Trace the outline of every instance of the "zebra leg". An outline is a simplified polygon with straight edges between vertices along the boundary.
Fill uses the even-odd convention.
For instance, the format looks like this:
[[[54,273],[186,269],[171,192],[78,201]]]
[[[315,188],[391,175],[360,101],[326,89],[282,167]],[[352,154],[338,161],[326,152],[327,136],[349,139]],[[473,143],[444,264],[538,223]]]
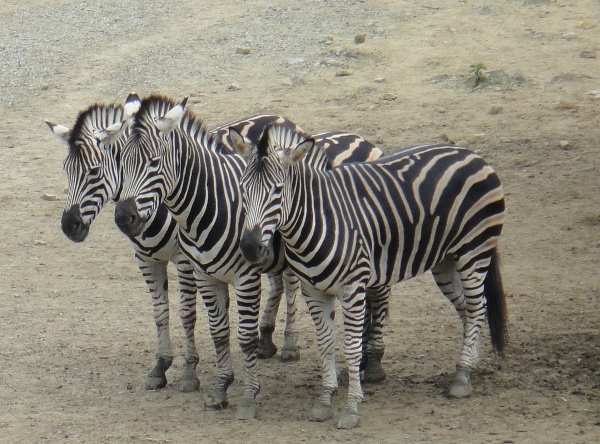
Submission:
[[[166,372],[171,365],[173,360],[169,329],[169,312],[168,289],[167,262],[146,258],[136,254],[136,258],[138,266],[147,285],[151,296],[153,311],[153,315],[157,330],[158,340],[158,349],[156,355],[156,363],[154,367],[147,376],[145,382],[145,388],[149,390],[156,390],[165,387],[167,384]]]
[[[187,259],[180,253],[178,256],[176,264],[178,275],[180,294],[179,314],[186,337],[186,351],[184,368],[178,383],[178,389],[183,392],[189,392],[198,391],[200,386],[200,382],[196,372],[196,368],[199,361],[199,357],[195,342],[196,306],[196,295],[197,291],[196,284],[193,274],[193,268]]]
[[[359,288],[353,288],[354,291],[346,293],[341,299],[344,328],[344,342],[345,356],[348,367],[349,375],[349,384],[346,405],[341,414],[337,427],[341,429],[348,429],[356,427],[361,419],[358,410],[358,406],[362,400],[363,396],[360,379],[360,365],[362,354],[362,331],[364,323],[366,299],[365,291]]]
[[[328,420],[333,417],[332,398],[337,389],[337,382],[335,364],[335,298],[324,294],[313,289],[306,288],[303,284],[302,289],[305,296],[308,309],[312,319],[316,326],[317,344],[321,359],[322,383],[321,394],[312,411],[310,419],[319,422]],[[358,372],[358,362],[355,371],[357,378]],[[352,376],[352,371],[350,371],[350,379]]]
[[[245,361],[245,370],[244,393],[237,410],[236,416],[238,420],[256,419],[257,409],[256,397],[260,389],[257,367],[257,353],[259,336],[258,331],[258,324],[261,289],[261,273],[256,269],[239,278],[236,287],[236,298],[238,309],[238,339]]]
[[[228,400],[226,394],[228,388],[234,379],[234,374],[230,349],[229,303],[228,285],[199,273],[195,269],[194,273],[196,280],[198,291],[206,307],[210,333],[216,350],[217,368],[217,376],[215,385],[205,398],[205,408],[213,410],[220,410],[228,407]]]
[[[368,332],[363,334],[363,342],[366,338],[367,343],[363,343],[363,361],[367,361],[361,366],[364,373],[363,382],[368,383],[382,383],[386,378],[386,374],[381,364],[385,349],[383,338],[383,329],[387,322],[387,317],[389,305],[390,287],[381,287],[377,288],[372,288],[367,290],[367,302],[368,308],[365,315],[371,319],[364,323],[368,328]]]
[[[285,290],[287,306],[286,319],[286,327],[284,333],[284,343],[281,354],[281,360],[285,362],[299,361],[300,357],[300,350],[298,344],[298,334],[296,326],[296,296],[300,287],[298,277],[288,268],[286,268],[283,273],[283,278]]]
[[[458,276],[461,289],[455,292],[462,291],[465,302],[463,328],[463,344],[454,379],[448,391],[448,396],[452,398],[462,398],[467,397],[472,393],[473,389],[470,379],[471,370],[475,366],[478,356],[479,341],[482,329],[485,323],[486,307],[484,293],[484,280],[489,263],[489,259],[474,264],[469,268],[454,273],[453,286],[457,286],[456,280]]]
[[[270,273],[267,275],[269,283],[269,291],[263,314],[260,321],[259,327],[260,333],[258,349],[257,355],[259,359],[267,359],[273,357],[277,352],[277,348],[272,339],[275,328],[277,315],[283,291],[283,283],[281,273]]]

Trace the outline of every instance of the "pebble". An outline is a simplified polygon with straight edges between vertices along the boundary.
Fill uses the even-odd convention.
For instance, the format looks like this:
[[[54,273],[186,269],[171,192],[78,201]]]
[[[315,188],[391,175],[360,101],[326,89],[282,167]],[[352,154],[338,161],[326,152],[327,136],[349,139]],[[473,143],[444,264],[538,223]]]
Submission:
[[[236,83],[231,83],[228,87],[227,89],[230,91],[236,91],[241,89],[241,87]]]
[[[559,143],[560,147],[566,150],[570,148],[571,148],[571,143],[567,140],[561,140]]]
[[[47,243],[41,240],[35,240],[34,243],[34,245],[39,246],[43,246],[47,245]]]
[[[561,38],[568,40],[572,40],[577,38],[577,36],[575,32],[567,32],[563,34],[562,33]]]
[[[52,194],[45,193],[41,196],[43,200],[50,201],[58,201],[58,197],[56,195]]]
[[[352,72],[347,70],[340,70],[335,73],[336,77],[343,77],[352,75]]]
[[[366,38],[366,34],[362,34],[356,34],[354,38],[355,45],[356,44],[361,44],[365,42]]]
[[[251,48],[247,47],[237,47],[235,51],[237,55],[238,54],[246,55],[251,53]]]
[[[385,83],[385,78],[381,77],[377,78],[375,78],[374,81],[376,83]]]
[[[503,111],[503,107],[499,105],[492,104],[489,108],[488,110],[488,114],[493,115],[495,115],[500,113]]]
[[[592,50],[584,50],[579,53],[580,58],[586,58],[595,59],[597,56],[596,52]]]
[[[383,100],[390,101],[396,100],[398,97],[397,95],[389,93],[387,93],[383,95]]]

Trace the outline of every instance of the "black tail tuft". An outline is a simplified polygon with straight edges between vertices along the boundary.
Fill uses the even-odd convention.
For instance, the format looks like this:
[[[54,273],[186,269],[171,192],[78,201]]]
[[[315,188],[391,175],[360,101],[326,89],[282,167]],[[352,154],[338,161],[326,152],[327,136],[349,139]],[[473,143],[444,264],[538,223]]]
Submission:
[[[507,309],[500,268],[500,259],[496,247],[492,252],[492,254],[490,266],[484,282],[484,290],[487,301],[487,316],[492,344],[495,350],[498,354],[503,355],[504,350],[508,342],[508,318]]]

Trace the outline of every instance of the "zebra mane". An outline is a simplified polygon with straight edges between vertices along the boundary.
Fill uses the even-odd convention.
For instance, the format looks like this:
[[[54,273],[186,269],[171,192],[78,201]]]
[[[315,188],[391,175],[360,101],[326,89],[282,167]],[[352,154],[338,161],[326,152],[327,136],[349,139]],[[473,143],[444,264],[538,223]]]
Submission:
[[[75,123],[69,135],[68,143],[71,154],[76,154],[80,151],[81,147],[75,143],[78,139],[89,137],[93,137],[97,132],[105,129],[115,123],[122,120],[123,112],[123,106],[119,104],[103,104],[95,103],[79,113]]]
[[[223,150],[228,153],[231,151],[218,139],[217,135],[210,132],[202,119],[189,108],[185,108],[178,126],[183,133],[191,139],[203,144],[206,148],[218,151]],[[152,94],[142,100],[139,110],[135,115],[136,127],[139,123],[153,126],[155,123],[155,118],[164,116],[170,110],[178,104],[175,100],[165,95],[159,94]]]
[[[280,124],[275,122],[266,126],[257,146],[257,151],[259,158],[263,158],[267,156],[271,153],[276,153],[279,155],[284,155],[294,150],[299,144],[313,137],[301,129],[301,128],[287,124]],[[305,156],[312,165],[322,164],[323,168],[328,169],[332,167],[331,161],[324,151],[322,144],[318,143],[314,143],[311,149]]]

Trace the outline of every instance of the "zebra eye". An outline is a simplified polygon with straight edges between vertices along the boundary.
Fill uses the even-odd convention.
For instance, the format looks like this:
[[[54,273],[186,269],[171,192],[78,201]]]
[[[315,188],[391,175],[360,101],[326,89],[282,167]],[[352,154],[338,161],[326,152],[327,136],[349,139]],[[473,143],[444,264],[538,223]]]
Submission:
[[[97,165],[92,167],[88,170],[87,175],[90,178],[96,178],[100,176],[101,172],[101,166],[99,165]]]
[[[160,162],[161,158],[159,157],[152,157],[148,162],[148,169],[155,170],[160,166]]]

